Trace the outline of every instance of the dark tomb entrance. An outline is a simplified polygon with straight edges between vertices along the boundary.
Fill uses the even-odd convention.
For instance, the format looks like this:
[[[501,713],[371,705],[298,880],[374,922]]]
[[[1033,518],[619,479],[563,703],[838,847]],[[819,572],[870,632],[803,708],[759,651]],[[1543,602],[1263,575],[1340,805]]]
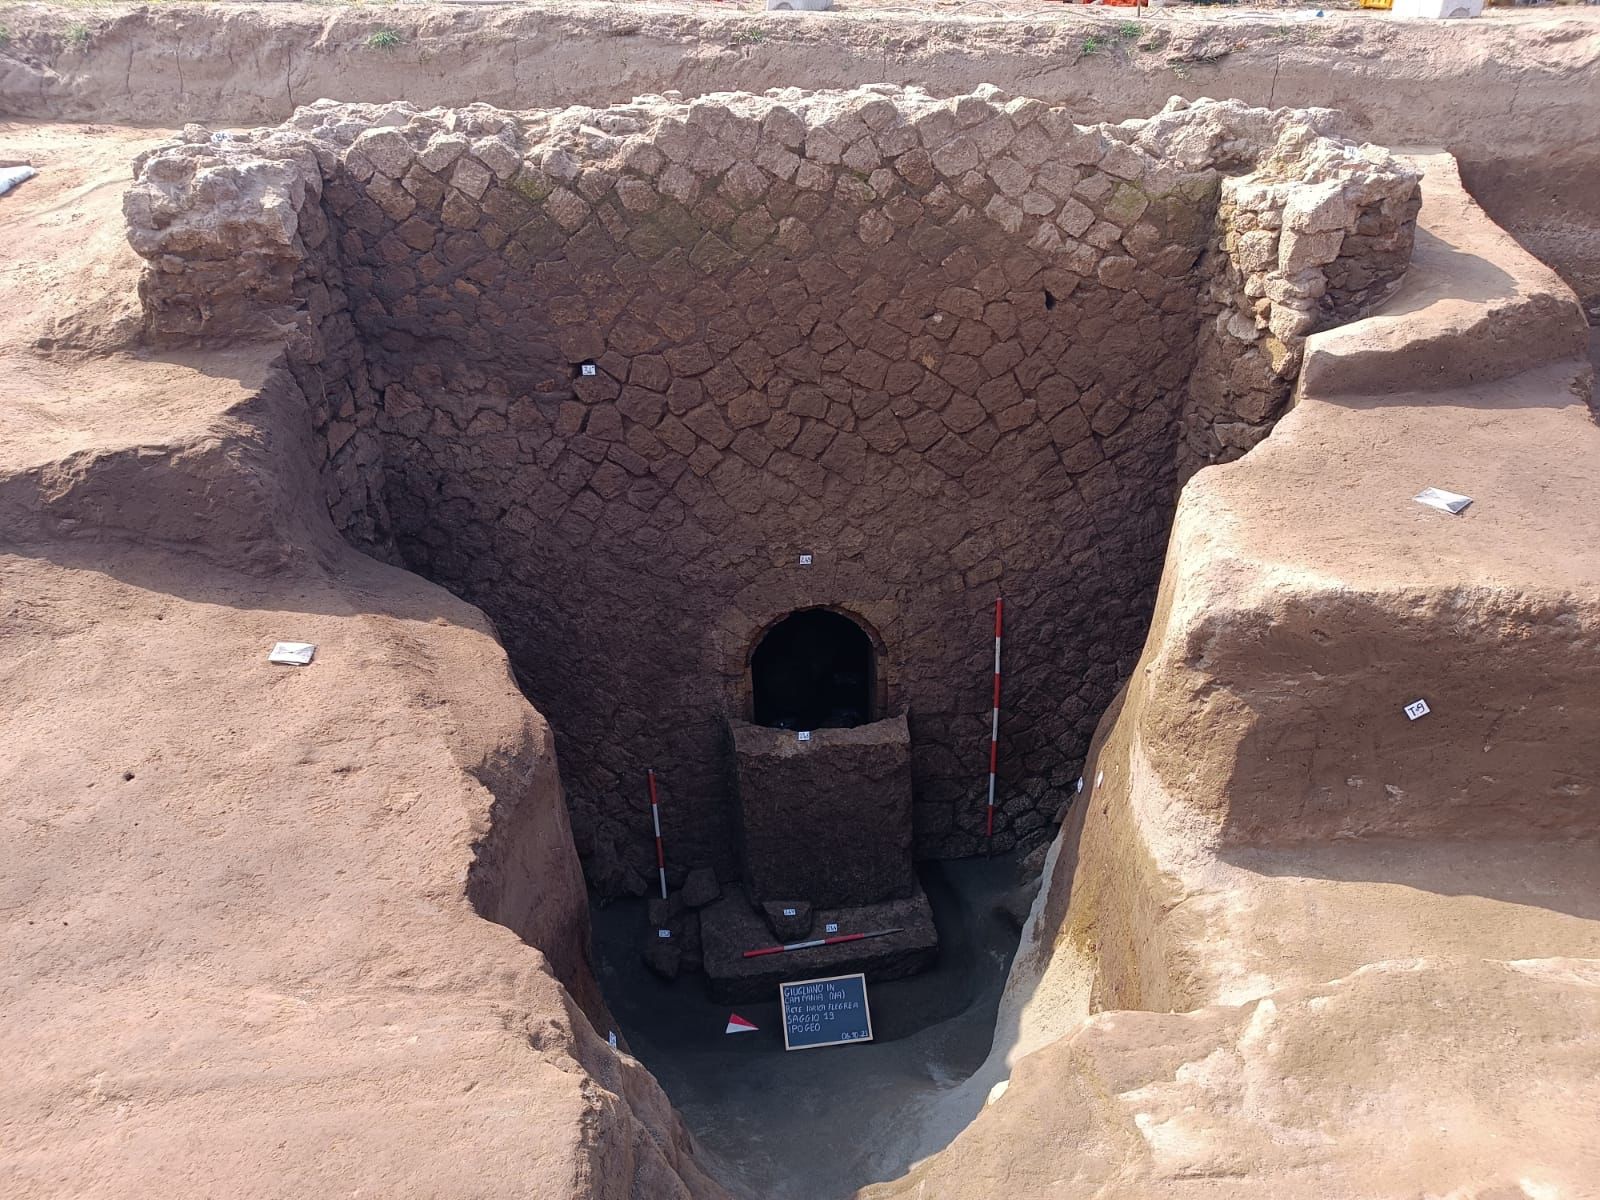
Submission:
[[[873,648],[868,634],[851,619],[825,608],[798,610],[774,625],[763,637],[751,659],[754,723],[772,728],[802,730],[855,727],[873,719]]]

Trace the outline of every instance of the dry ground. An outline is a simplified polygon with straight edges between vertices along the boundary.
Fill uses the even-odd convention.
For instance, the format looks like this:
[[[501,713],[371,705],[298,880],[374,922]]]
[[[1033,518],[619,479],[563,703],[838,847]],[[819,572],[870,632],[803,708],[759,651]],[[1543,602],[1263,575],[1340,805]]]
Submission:
[[[422,582],[344,551],[308,506],[300,436],[259,348],[157,359],[130,351],[134,267],[117,208],[128,157],[161,130],[14,122],[0,127],[0,156],[35,160],[44,170],[0,208],[0,830],[1,1013],[8,1086],[0,1103],[0,1191],[25,1196],[404,1194],[598,1196],[712,1195],[652,1080],[604,1045],[606,1017],[573,957],[582,906],[542,724],[516,693],[482,617]],[[1015,982],[995,1062],[946,1112],[922,1113],[937,1145],[980,1109],[988,1085],[1010,1077],[1012,1090],[897,1195],[1060,1196],[1117,1177],[1127,1195],[1371,1195],[1374,1164],[1410,1161],[1392,1191],[1415,1195],[1457,1172],[1468,1195],[1582,1195],[1593,1188],[1597,1011],[1591,845],[1501,837],[1469,850],[1350,843],[1200,862],[1149,827],[1106,834],[1104,863],[1143,863],[1180,892],[1140,913],[1147,942],[1189,948],[1143,976],[1101,946],[1113,1006],[1159,1008],[1163,988],[1195,1014],[1109,1012],[1076,1029],[1086,999],[1041,905],[1037,957]],[[1148,51],[1133,37],[1085,50],[1125,14],[964,6],[933,23],[922,4],[843,12],[824,26],[688,4],[465,9],[221,8],[196,44],[172,51],[176,7],[71,9],[97,39],[85,54],[61,44],[69,19],[39,6],[1,8],[0,110],[160,122],[273,120],[292,99],[400,87],[424,104],[477,96],[518,105],[602,98],[655,87],[818,85],[906,75],[955,91],[992,72],[1003,86],[1133,113],[1189,87],[1281,102],[1351,102],[1364,129],[1461,147],[1470,184],[1548,259],[1597,292],[1592,144],[1598,13],[1500,13],[1469,29],[1333,16],[1325,27],[1235,13],[1150,13],[1169,38]],[[1500,386],[1356,405],[1325,398],[1210,493],[1199,527],[1272,579],[1289,568],[1338,588],[1340,565],[1378,546],[1380,572],[1594,601],[1592,426],[1559,370]],[[463,887],[497,789],[542,822],[543,953],[471,911]],[[1526,690],[1520,771],[1577,762],[1593,731],[1566,662],[1548,653]],[[1512,623],[1492,651],[1446,639],[1400,652],[1374,634],[1372,655],[1448,674],[1462,707],[1526,636]],[[1483,507],[1455,526],[1407,506],[1408,487],[1458,481]],[[303,672],[266,666],[264,649],[280,636],[319,642],[319,663]],[[363,46],[386,23],[420,31],[388,59]],[[1055,919],[1078,887],[1063,847]],[[1419,784],[1369,773],[1358,777],[1417,796]],[[1441,759],[1418,758],[1405,768],[1424,781]]]

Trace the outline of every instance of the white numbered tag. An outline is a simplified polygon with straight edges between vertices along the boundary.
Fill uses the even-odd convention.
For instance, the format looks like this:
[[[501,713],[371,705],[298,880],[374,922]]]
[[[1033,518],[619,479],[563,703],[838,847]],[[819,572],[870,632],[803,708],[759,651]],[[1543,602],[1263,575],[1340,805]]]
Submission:
[[[316,648],[315,644],[292,642],[277,642],[267,656],[269,663],[289,665],[307,665],[312,662]]]
[[[799,554],[799,566],[811,566],[813,563],[813,556],[810,554]]]
[[[1453,515],[1459,515],[1473,502],[1470,497],[1434,487],[1427,487],[1413,498],[1417,502]]]
[[[1419,699],[1410,704],[1406,705],[1403,710],[1409,719],[1413,721],[1432,712],[1425,700]]]
[[[830,922],[825,924],[825,932],[829,934],[836,934],[839,930],[839,924],[835,922]]]
[[[670,939],[671,935],[671,931],[667,929],[658,929],[658,938],[665,939]]]
[[[797,740],[800,742],[810,742],[812,739],[812,733],[809,731],[799,731],[797,734]]]
[[[784,908],[781,913],[786,917],[795,917],[798,911],[794,908]]]
[[[580,365],[580,374],[585,377],[593,377],[597,375],[597,368],[595,364],[589,363],[585,363]]]

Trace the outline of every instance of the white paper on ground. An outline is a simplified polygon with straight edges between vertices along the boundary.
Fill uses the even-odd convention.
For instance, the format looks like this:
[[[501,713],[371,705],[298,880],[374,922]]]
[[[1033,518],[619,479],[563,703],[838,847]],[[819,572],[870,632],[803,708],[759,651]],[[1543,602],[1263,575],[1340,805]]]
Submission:
[[[1472,503],[1472,498],[1434,487],[1426,487],[1414,497],[1415,501],[1438,510],[1457,516]]]
[[[1409,720],[1413,721],[1431,712],[1430,708],[1424,699],[1419,699],[1403,707]]]
[[[292,665],[307,665],[312,662],[316,648],[314,644],[294,642],[277,642],[269,654],[269,663]]]

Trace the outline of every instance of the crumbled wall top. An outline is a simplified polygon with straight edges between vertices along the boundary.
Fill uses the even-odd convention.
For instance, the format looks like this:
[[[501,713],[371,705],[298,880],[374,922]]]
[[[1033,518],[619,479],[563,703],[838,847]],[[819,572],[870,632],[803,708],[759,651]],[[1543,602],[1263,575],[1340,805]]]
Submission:
[[[404,180],[414,164],[446,180],[458,204],[477,202],[494,181],[544,203],[558,222],[582,223],[588,204],[614,189],[626,210],[644,213],[663,195],[688,204],[709,177],[728,195],[756,200],[774,178],[817,189],[849,187],[864,207],[858,234],[868,246],[887,241],[894,227],[880,205],[908,169],[924,171],[958,201],[974,174],[994,186],[981,212],[1032,248],[1092,274],[1096,232],[1115,237],[1074,189],[1078,168],[1089,165],[1124,183],[1129,228],[1148,197],[1171,194],[1197,171],[1224,174],[1234,207],[1252,214],[1240,234],[1282,229],[1286,236],[1243,240],[1246,275],[1258,276],[1247,315],[1256,329],[1286,340],[1314,328],[1323,285],[1306,274],[1339,257],[1339,242],[1365,207],[1415,195],[1418,173],[1384,151],[1338,139],[1339,115],[1329,110],[1255,109],[1236,101],[1174,99],[1152,119],[1079,126],[1066,110],[987,88],[944,101],[915,88],[873,85],[842,92],[717,93],[686,101],[673,92],[616,106],[508,113],[485,106],[419,111],[405,102],[376,105],[317,101],[276,129],[231,136],[188,126],[179,139],[141,157],[126,207],[132,243],[157,272],[179,273],[181,264],[232,262],[243,268],[232,282],[206,275],[218,292],[207,305],[187,295],[189,312],[174,322],[152,313],[158,333],[230,332],[214,322],[239,307],[225,302],[228,292],[247,291],[269,305],[282,296],[282,266],[324,231],[298,228],[305,198],[320,195],[321,175],[342,164],[390,215],[415,205]],[[1320,306],[1346,320],[1353,305],[1342,299]],[[157,287],[146,302],[160,307]]]

